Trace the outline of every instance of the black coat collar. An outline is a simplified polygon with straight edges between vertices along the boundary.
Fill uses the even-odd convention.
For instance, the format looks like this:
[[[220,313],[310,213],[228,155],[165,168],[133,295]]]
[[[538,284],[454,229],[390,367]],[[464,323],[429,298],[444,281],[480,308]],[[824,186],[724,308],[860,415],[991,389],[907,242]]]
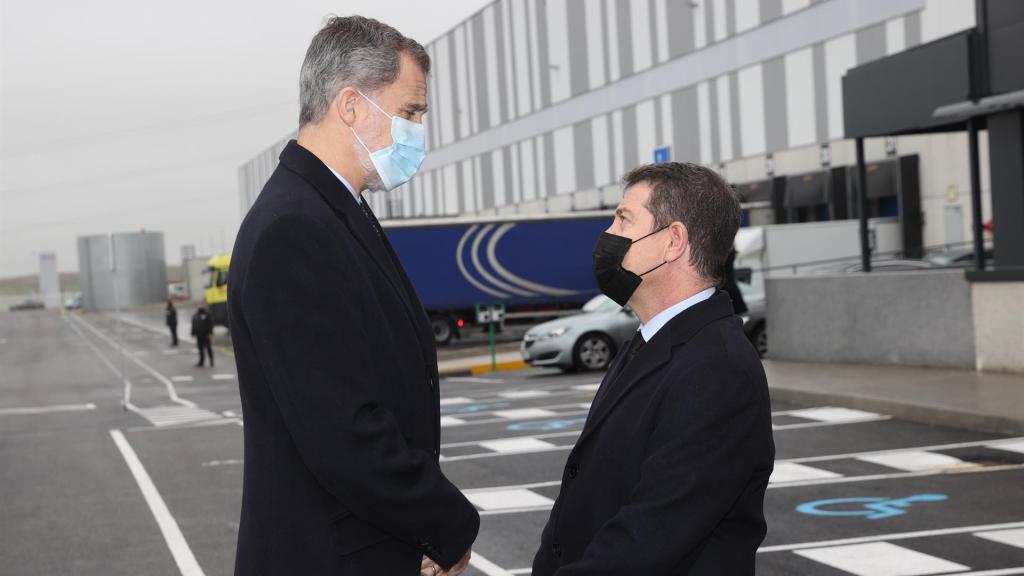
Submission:
[[[386,237],[378,237],[367,217],[354,198],[352,193],[321,159],[292,139],[280,154],[280,162],[308,182],[349,228],[358,242],[381,270],[398,295],[415,325],[422,328],[417,331],[428,363],[433,357],[433,336],[428,325],[424,325],[425,315],[412,287],[399,269],[400,264]],[[430,342],[424,341],[425,331],[430,333]]]
[[[734,314],[732,301],[726,292],[717,291],[712,297],[685,310],[668,322],[640,351],[633,360],[619,372],[618,365],[625,358],[619,357],[607,374],[612,375],[614,381],[608,380],[602,383],[602,388],[609,387],[592,408],[577,444],[581,444],[595,430],[635,384],[670,360],[673,349],[686,343],[708,324]],[[623,351],[629,347],[628,343],[623,346]]]

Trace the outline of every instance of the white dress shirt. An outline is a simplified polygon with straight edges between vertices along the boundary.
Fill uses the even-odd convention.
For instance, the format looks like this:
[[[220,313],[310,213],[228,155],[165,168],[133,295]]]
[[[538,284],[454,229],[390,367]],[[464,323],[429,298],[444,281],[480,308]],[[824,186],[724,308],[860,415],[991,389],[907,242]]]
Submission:
[[[328,165],[329,170],[342,182],[345,187],[349,190],[357,204],[362,204],[362,199],[361,195],[356,192],[351,184],[341,175]]]
[[[700,292],[666,309],[659,313],[648,322],[640,326],[640,330],[645,342],[650,342],[651,340],[662,327],[679,314],[691,307],[708,299],[716,293],[717,288],[711,287]]]

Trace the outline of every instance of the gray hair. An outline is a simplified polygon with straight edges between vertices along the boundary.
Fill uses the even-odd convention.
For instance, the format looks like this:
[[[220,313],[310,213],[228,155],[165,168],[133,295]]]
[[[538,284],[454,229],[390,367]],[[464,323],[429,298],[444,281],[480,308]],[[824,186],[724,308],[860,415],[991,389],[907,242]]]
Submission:
[[[300,127],[321,121],[338,92],[346,86],[352,86],[365,93],[371,93],[396,81],[399,75],[401,54],[406,51],[428,75],[430,68],[430,58],[421,44],[403,35],[392,27],[376,20],[360,16],[329,17],[324,27],[314,36],[306,53],[300,74]]]

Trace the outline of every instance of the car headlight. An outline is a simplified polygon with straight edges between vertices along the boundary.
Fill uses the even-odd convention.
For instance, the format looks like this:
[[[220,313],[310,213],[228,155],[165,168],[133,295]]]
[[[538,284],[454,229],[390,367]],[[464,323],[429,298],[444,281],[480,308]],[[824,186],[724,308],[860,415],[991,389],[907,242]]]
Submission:
[[[557,339],[563,335],[568,331],[568,327],[563,326],[561,327],[555,328],[545,333],[541,334],[537,339],[541,341]]]

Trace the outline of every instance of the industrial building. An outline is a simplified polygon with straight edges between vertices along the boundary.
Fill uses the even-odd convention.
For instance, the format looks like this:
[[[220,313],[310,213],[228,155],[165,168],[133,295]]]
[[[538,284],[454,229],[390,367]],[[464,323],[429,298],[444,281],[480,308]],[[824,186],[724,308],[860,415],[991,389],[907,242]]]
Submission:
[[[430,111],[426,120],[429,154],[417,178],[398,190],[371,195],[372,206],[381,219],[526,214],[614,207],[622,193],[617,183],[625,172],[642,163],[667,160],[696,162],[713,167],[735,185],[750,209],[745,223],[759,224],[855,218],[853,185],[854,145],[845,137],[842,80],[849,69],[976,26],[974,1],[894,0],[887,2],[783,0],[497,0],[427,45],[434,64],[429,84]],[[963,132],[868,139],[866,144],[872,216],[908,216],[907,249],[968,242],[970,235],[971,211],[967,140]],[[292,134],[239,168],[240,205],[243,215],[276,165],[279,152]],[[988,219],[988,173],[982,171],[983,211]],[[982,166],[987,166],[987,149],[982,138]]]

